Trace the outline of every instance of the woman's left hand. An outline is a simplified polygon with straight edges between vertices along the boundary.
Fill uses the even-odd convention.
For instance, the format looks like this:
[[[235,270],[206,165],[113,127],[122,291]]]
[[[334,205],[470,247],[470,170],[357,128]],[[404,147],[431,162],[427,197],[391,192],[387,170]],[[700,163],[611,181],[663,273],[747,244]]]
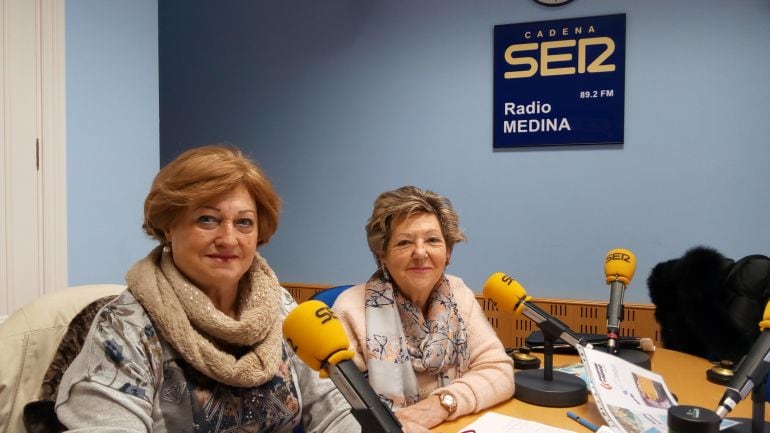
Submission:
[[[433,395],[411,406],[399,410],[394,413],[402,424],[413,423],[423,426],[429,429],[443,422],[449,415],[447,410],[440,404],[438,396]]]
[[[432,433],[430,429],[416,423],[409,421],[402,424],[402,429],[403,433]]]

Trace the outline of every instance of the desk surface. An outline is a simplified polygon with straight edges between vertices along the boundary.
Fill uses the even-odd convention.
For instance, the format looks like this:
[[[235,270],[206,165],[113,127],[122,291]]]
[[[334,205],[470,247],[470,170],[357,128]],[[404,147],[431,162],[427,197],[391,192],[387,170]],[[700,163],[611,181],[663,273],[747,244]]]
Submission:
[[[703,407],[713,410],[715,409],[724,391],[724,387],[710,382],[706,379],[706,371],[713,366],[705,359],[679,352],[658,348],[651,356],[652,371],[662,375],[671,392],[678,398],[679,403]],[[566,416],[568,410],[598,425],[605,424],[590,394],[587,403],[580,406],[568,408],[553,408],[536,406],[514,399],[500,403],[487,410],[507,415],[538,422],[583,433],[590,431]],[[450,422],[445,422],[431,430],[435,432],[452,433],[458,432],[485,412],[469,415]],[[751,418],[751,405],[750,396],[739,404],[728,417]],[[566,355],[560,354],[554,356],[554,366],[561,366],[579,362],[580,358],[576,355]],[[766,409],[766,419],[770,420],[769,415]]]

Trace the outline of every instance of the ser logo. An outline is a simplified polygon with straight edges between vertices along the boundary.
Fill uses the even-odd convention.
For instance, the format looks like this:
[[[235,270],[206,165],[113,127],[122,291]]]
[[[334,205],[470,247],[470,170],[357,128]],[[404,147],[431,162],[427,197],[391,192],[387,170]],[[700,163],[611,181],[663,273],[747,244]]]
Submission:
[[[297,353],[299,347],[293,342],[291,338],[287,338],[287,343],[290,347],[294,353]]]
[[[628,254],[620,252],[615,252],[607,255],[606,258],[605,262],[608,263],[612,261],[622,261],[627,263],[631,263],[631,258]]]
[[[321,319],[321,324],[325,324],[332,320],[336,320],[337,317],[332,310],[328,307],[321,307],[315,311],[315,316]]]
[[[613,72],[616,68],[616,64],[607,62],[615,51],[615,41],[608,36],[584,38],[522,43],[509,45],[504,52],[505,62],[509,65],[525,69],[503,72],[504,79],[528,78],[533,76],[539,72],[540,76],[552,76],[591,73]],[[602,50],[599,54],[589,59],[589,47],[593,47],[592,52],[597,48]]]

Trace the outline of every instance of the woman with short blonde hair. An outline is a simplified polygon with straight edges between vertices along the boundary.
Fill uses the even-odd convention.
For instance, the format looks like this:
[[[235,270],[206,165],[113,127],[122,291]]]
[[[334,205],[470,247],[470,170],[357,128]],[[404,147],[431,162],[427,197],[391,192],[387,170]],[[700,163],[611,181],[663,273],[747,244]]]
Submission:
[[[333,307],[351,339],[351,349],[357,352],[354,361],[362,371],[368,371],[369,382],[384,402],[393,409],[403,425],[415,431],[432,428],[445,420],[480,411],[513,396],[514,384],[512,363],[471,291],[460,278],[445,273],[455,244],[466,239],[459,225],[459,219],[450,201],[439,194],[412,185],[381,193],[376,199],[366,229],[368,243],[378,267],[367,282],[348,289],[339,295]]]

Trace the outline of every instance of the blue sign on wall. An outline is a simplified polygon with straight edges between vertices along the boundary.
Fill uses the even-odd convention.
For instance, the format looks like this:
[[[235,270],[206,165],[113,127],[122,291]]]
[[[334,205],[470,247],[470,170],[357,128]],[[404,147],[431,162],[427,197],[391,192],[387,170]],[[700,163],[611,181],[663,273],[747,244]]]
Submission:
[[[625,32],[626,14],[494,26],[494,148],[549,145],[608,144],[622,143],[624,138]]]

